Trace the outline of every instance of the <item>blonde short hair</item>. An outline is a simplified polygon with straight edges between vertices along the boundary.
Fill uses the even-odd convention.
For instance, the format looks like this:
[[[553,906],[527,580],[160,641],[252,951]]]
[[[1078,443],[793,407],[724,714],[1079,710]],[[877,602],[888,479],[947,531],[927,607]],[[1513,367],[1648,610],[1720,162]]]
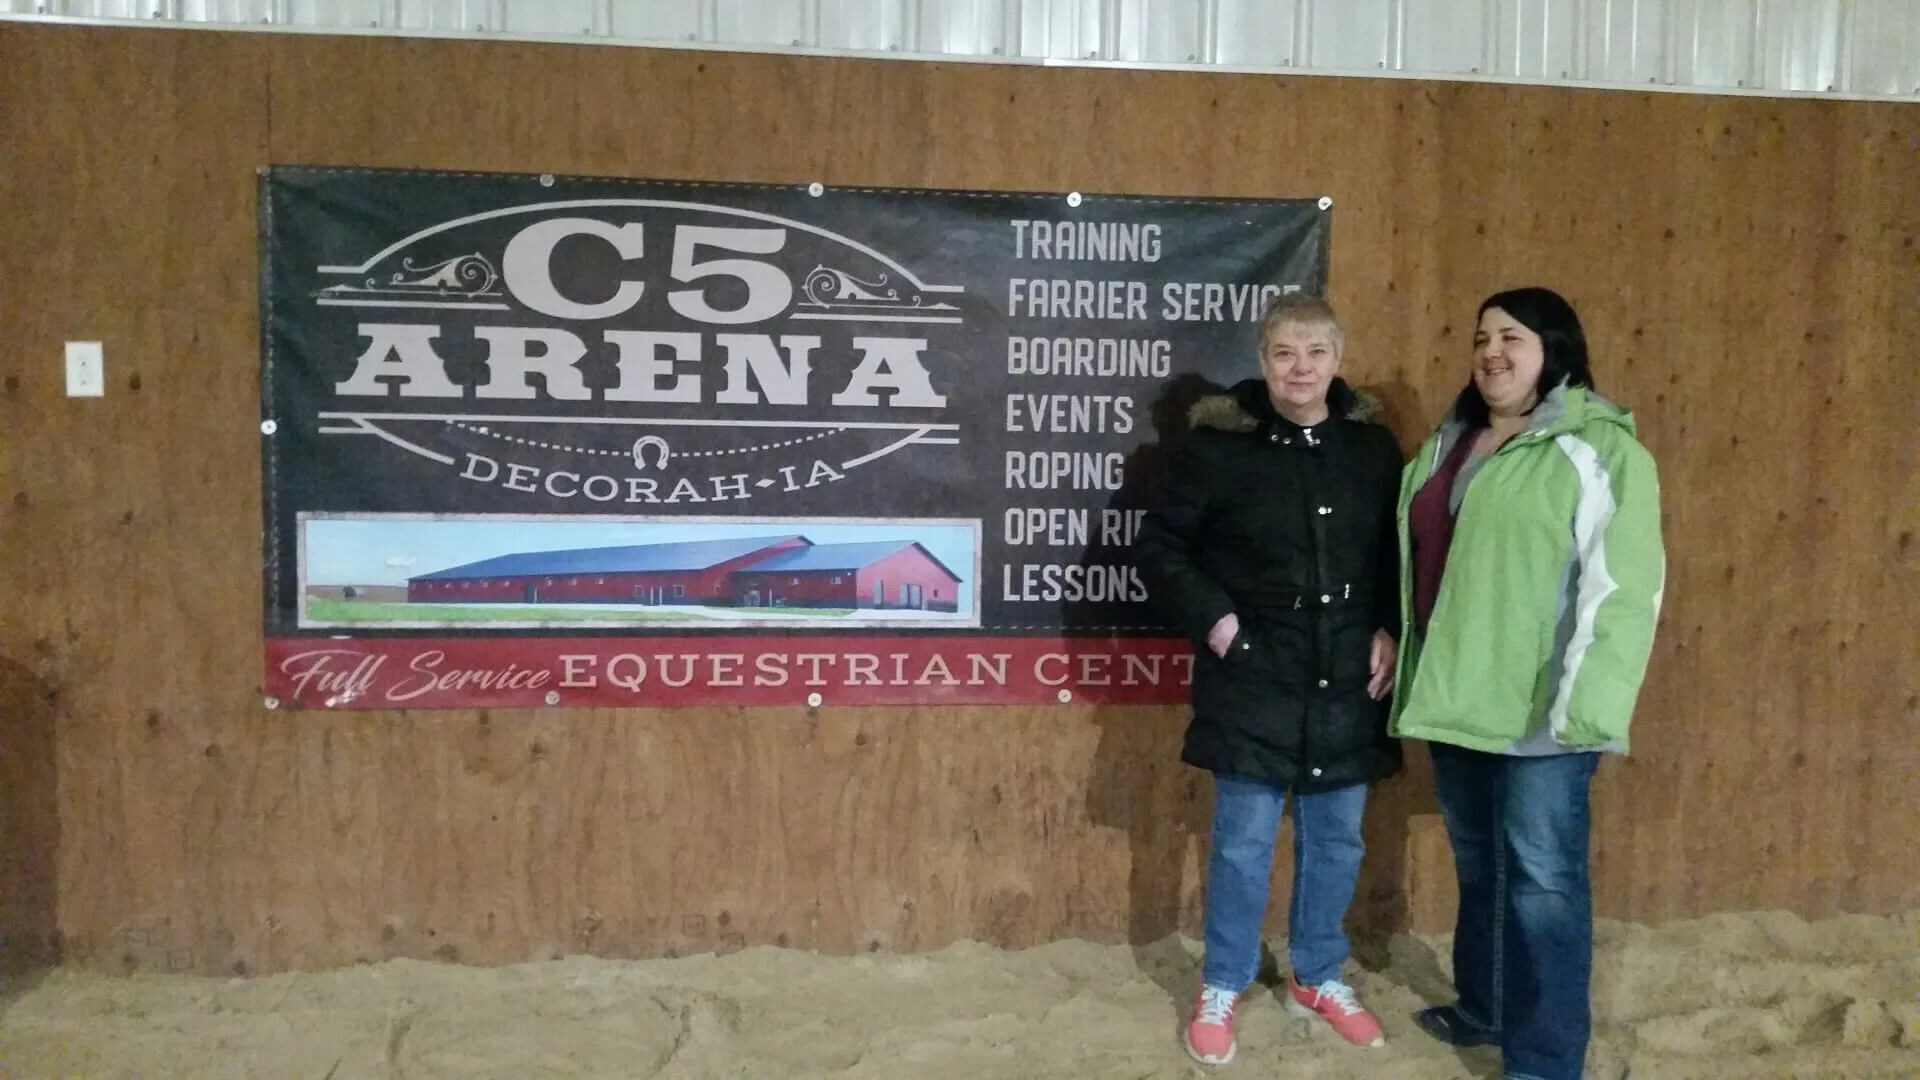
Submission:
[[[1295,293],[1276,296],[1269,304],[1261,318],[1259,340],[1263,352],[1267,343],[1280,326],[1290,324],[1328,330],[1337,355],[1344,352],[1344,330],[1331,304],[1319,297]]]

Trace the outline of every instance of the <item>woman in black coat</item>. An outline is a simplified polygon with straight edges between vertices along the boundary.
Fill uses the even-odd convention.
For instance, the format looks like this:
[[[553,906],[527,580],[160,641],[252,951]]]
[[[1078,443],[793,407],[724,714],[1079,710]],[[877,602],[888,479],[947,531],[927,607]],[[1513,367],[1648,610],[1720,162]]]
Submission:
[[[1154,603],[1196,642],[1191,719],[1182,760],[1213,773],[1216,795],[1201,988],[1186,1039],[1188,1053],[1205,1064],[1224,1064],[1234,1056],[1232,1017],[1240,995],[1256,975],[1274,843],[1289,792],[1294,796],[1295,860],[1289,936],[1289,1008],[1322,1018],[1357,1046],[1382,1045],[1381,1027],[1339,976],[1349,950],[1342,923],[1356,883],[1362,851],[1361,824],[1368,784],[1398,770],[1399,745],[1387,736],[1383,699],[1391,685],[1399,620],[1394,514],[1402,457],[1373,404],[1336,378],[1344,338],[1333,309],[1321,300],[1296,296],[1278,298],[1261,320],[1260,377],[1196,403],[1188,416],[1193,430],[1170,464],[1159,505],[1148,515],[1136,543]]]

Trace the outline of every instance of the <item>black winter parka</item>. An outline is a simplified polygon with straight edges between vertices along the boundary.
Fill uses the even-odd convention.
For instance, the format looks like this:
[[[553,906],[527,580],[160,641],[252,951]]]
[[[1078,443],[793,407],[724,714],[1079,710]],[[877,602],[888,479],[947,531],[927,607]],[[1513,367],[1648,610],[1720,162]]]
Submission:
[[[1402,458],[1394,437],[1380,421],[1377,403],[1336,378],[1329,392],[1330,420],[1308,427],[1296,425],[1273,410],[1264,381],[1254,378],[1196,402],[1189,413],[1190,434],[1169,461],[1158,506],[1148,513],[1136,541],[1138,560],[1154,603],[1195,642],[1192,712],[1182,760],[1213,772],[1309,794],[1392,775],[1400,767],[1400,745],[1386,734],[1386,704],[1367,697],[1373,632],[1399,632],[1395,514]],[[1228,612],[1237,613],[1241,629],[1223,659],[1204,642],[1209,630]]]

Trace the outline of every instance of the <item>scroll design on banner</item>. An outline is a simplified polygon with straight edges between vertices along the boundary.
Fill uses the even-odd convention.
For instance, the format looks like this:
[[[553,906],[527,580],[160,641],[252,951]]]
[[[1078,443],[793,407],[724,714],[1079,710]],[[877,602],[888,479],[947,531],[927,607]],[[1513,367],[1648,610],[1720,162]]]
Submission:
[[[881,273],[875,281],[864,280],[845,270],[820,264],[808,273],[802,285],[806,300],[797,306],[801,308],[836,312],[884,312],[893,310],[924,311],[957,311],[953,304],[942,302],[928,303],[925,297],[914,291],[903,298],[898,288],[890,284],[889,274]]]
[[[505,294],[497,288],[501,277],[492,262],[479,252],[470,252],[430,263],[408,256],[401,259],[399,268],[389,272],[384,283],[377,274],[367,276],[361,285],[343,283],[319,290],[315,295],[318,303],[351,303],[368,306],[422,306],[422,301],[447,300],[453,301],[502,300]],[[504,304],[488,304],[487,307],[504,307]],[[476,306],[469,303],[446,306]]]

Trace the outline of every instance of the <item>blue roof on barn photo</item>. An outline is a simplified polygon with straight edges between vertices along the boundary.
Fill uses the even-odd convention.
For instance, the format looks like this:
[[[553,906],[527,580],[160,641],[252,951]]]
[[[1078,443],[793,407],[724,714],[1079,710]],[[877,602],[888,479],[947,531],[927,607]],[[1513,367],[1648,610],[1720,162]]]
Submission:
[[[856,571],[906,548],[914,547],[957,582],[961,578],[917,542],[909,540],[819,545],[779,552],[770,557],[741,568],[741,572],[752,573],[774,571]]]
[[[804,537],[791,534],[780,536],[605,547],[508,554],[419,575],[411,580],[424,580],[568,574],[651,572],[703,570],[772,546],[796,540],[810,544]]]

